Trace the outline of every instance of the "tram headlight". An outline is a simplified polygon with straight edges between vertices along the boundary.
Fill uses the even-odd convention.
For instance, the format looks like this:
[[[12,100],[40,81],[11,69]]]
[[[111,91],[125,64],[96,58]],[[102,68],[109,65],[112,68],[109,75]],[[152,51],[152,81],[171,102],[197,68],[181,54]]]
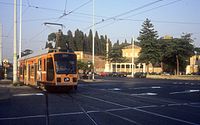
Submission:
[[[65,79],[64,77],[64,82],[66,82],[70,81],[70,78],[66,77]]]

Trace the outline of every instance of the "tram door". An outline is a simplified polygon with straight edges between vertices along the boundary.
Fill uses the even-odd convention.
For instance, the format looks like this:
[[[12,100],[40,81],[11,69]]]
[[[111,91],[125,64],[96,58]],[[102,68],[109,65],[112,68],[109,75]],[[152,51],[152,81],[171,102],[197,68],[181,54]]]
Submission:
[[[47,81],[53,81],[54,79],[54,70],[53,59],[51,58],[47,58],[47,71],[46,75]]]
[[[34,80],[35,84],[37,80],[37,65],[38,64],[34,63]]]

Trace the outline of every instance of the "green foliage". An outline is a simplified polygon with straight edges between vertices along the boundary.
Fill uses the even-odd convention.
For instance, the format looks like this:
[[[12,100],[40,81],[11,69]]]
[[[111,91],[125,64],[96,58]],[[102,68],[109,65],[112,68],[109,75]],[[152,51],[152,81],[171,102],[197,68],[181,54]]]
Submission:
[[[123,48],[131,44],[127,43],[126,39],[125,42],[124,42],[120,44],[118,39],[117,41],[113,46],[109,54],[109,59],[111,62],[115,62],[116,64],[116,62],[123,63],[121,62],[125,62],[128,60],[126,58],[122,57],[122,48]]]
[[[138,39],[140,42],[141,50],[140,55],[138,59],[139,62],[145,63],[147,64],[152,63],[154,65],[159,61],[158,44],[157,37],[158,39],[157,31],[155,31],[153,27],[154,27],[150,20],[148,19],[146,19],[143,24]]]
[[[88,67],[88,62],[83,62],[79,60],[77,61],[77,67],[78,67],[78,70],[82,70],[83,72],[90,71],[93,68],[93,65],[91,64],[90,65],[92,66]],[[90,63],[91,63],[91,62]]]
[[[78,29],[77,29],[74,34],[74,37],[70,29],[67,33],[67,35],[61,34],[63,33],[57,34],[59,33],[53,33],[49,34],[48,39],[49,42],[47,42],[45,48],[55,48],[52,45],[52,42],[54,42],[55,42],[55,47],[59,46],[60,47],[63,49],[69,48],[75,51],[81,51],[89,53],[92,53],[92,39],[93,37],[92,30],[90,30],[88,36]],[[105,56],[107,37],[107,36],[100,35],[100,38],[99,36],[97,31],[96,30],[95,37],[95,41],[94,45],[95,49],[95,55],[100,55]],[[109,48],[111,48],[112,45],[110,40],[108,40],[109,44]],[[59,36],[59,38],[56,37]]]
[[[48,41],[54,41],[55,43],[56,38],[56,34],[54,33],[52,33],[48,35]]]
[[[194,51],[195,51],[197,55],[200,55],[200,47],[196,47],[195,49],[194,47]]]
[[[158,38],[157,31],[154,30],[153,25],[150,21],[149,19],[146,19],[143,24],[140,32],[140,36],[138,37],[140,48],[141,46],[141,51],[138,60],[140,62],[147,63],[145,64],[151,63],[154,65],[155,65],[162,62],[163,64],[164,62],[164,70],[167,71],[173,72],[174,71],[179,67],[178,69],[181,71],[184,71],[186,67],[187,63],[187,61],[193,54],[194,56],[194,48],[192,44],[193,40],[191,38],[191,34],[186,34],[182,36],[180,37],[182,38],[166,39],[156,39]]]
[[[194,46],[192,44],[193,40],[190,37],[192,36],[188,36],[188,34],[185,35],[180,38],[176,38],[168,40],[161,40],[159,41],[163,43],[159,44],[161,45],[160,49],[160,53],[161,61],[166,65],[164,66],[168,68],[166,69],[172,72],[173,71],[177,68],[176,56],[178,57],[179,63],[180,71],[185,71],[185,69],[187,64],[187,60],[193,55],[194,55]]]

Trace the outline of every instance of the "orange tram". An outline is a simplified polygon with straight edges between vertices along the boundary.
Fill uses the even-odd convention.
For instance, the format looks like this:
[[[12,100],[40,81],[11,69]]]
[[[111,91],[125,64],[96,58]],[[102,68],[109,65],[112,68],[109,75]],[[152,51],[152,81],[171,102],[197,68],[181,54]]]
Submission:
[[[23,57],[18,60],[18,73],[19,81],[22,82],[27,85],[36,86],[43,88],[47,89],[46,90],[54,88],[71,88],[76,90],[78,81],[77,58],[75,53],[71,51],[65,50],[50,50],[50,51],[47,49],[35,54],[34,53]]]

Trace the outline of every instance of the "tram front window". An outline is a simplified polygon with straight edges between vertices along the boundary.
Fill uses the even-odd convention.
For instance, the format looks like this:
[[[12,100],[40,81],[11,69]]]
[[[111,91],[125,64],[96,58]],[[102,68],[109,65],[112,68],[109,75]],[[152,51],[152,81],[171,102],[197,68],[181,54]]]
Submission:
[[[55,59],[56,69],[56,73],[59,74],[76,74],[76,55],[70,54],[55,54],[54,59]]]

